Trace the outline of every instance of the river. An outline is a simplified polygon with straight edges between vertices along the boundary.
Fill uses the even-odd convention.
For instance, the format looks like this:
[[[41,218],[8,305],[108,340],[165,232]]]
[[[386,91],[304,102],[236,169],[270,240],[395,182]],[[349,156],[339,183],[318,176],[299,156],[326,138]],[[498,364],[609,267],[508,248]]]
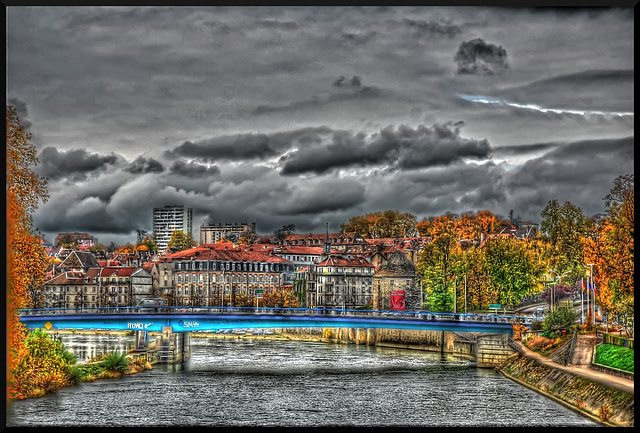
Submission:
[[[151,370],[117,379],[96,381],[66,388],[42,398],[11,402],[7,410],[7,426],[385,426],[497,426],[501,427],[600,426],[595,422],[533,391],[519,385],[491,369],[478,369],[471,360],[438,353],[364,346],[258,339],[254,340],[191,338],[191,359],[183,365],[157,365]],[[114,349],[124,350],[133,347],[133,337],[65,335],[61,337],[67,348],[83,360],[88,356]]]

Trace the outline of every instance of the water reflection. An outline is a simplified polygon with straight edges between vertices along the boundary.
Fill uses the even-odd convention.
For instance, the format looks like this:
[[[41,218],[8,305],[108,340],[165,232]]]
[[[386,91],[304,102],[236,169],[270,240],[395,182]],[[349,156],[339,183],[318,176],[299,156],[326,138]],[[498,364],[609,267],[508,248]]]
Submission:
[[[292,341],[191,339],[191,359],[183,365],[156,365],[152,370],[115,380],[102,380],[62,389],[57,393],[40,399],[12,402],[7,412],[8,426],[358,426],[501,426],[505,427],[594,426],[598,424],[535,392],[519,385],[491,369],[478,369],[472,361],[446,354],[362,346],[296,342]],[[63,341],[78,356],[133,347],[134,337],[95,336],[64,336]]]
[[[66,349],[76,355],[79,363],[84,363],[97,356],[117,351],[122,352],[127,352],[135,347],[135,336],[101,335],[84,335],[54,334],[54,337],[62,341]]]

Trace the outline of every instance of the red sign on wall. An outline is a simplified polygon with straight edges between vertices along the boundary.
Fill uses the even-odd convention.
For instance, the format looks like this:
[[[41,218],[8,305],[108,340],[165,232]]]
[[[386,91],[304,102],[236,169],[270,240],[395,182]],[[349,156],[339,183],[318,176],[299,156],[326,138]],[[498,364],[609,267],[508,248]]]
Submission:
[[[400,311],[405,310],[405,291],[390,291],[390,310],[396,310]]]

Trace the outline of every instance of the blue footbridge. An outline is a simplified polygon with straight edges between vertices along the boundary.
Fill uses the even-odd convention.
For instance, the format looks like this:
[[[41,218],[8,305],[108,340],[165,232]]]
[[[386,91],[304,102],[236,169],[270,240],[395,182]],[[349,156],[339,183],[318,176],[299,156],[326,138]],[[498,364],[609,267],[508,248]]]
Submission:
[[[457,335],[486,334],[485,341],[501,341],[499,345],[506,346],[511,341],[514,320],[526,324],[531,321],[527,317],[492,314],[461,314],[418,311],[391,311],[308,308],[198,307],[169,307],[157,312],[142,312],[136,307],[101,307],[103,308],[68,309],[52,308],[19,310],[20,321],[29,329],[44,328],[50,331],[66,329],[121,330],[136,331],[137,349],[142,350],[149,349],[149,332],[161,335],[159,346],[166,346],[166,352],[179,352],[179,356],[169,356],[173,362],[188,357],[190,332],[209,332],[224,329],[299,328],[349,328],[373,330],[378,329],[398,329],[428,331],[453,332]],[[475,344],[484,338],[462,338],[461,343]]]

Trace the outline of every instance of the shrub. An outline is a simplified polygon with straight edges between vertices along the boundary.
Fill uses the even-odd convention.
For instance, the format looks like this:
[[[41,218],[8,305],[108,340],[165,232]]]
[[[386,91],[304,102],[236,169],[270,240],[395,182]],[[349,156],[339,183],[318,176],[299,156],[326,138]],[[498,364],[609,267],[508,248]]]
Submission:
[[[59,340],[54,340],[42,330],[37,329],[29,333],[24,340],[19,360],[12,373],[13,383],[12,393],[9,398],[16,399],[41,395],[55,391],[67,385],[70,377],[72,377],[71,368],[75,362],[75,356],[65,350],[63,343]]]
[[[531,331],[542,331],[543,329],[543,322],[539,320],[536,320],[532,322],[530,326]]]
[[[126,353],[119,353],[117,350],[116,352],[108,354],[105,358],[101,363],[105,370],[111,372],[120,373],[124,373],[129,365],[129,361],[127,357]]]
[[[83,369],[82,369],[78,366],[75,365],[70,368],[68,379],[69,384],[77,384],[85,380],[86,376],[86,374]]]
[[[577,313],[571,308],[561,307],[549,312],[543,321],[543,330],[546,331],[555,332],[556,334],[561,333],[562,330],[568,330],[574,323],[577,318]]]
[[[542,350],[545,347],[550,344],[550,340],[549,339],[542,336],[535,336],[537,337],[530,338],[528,341],[528,346],[532,349]]]

